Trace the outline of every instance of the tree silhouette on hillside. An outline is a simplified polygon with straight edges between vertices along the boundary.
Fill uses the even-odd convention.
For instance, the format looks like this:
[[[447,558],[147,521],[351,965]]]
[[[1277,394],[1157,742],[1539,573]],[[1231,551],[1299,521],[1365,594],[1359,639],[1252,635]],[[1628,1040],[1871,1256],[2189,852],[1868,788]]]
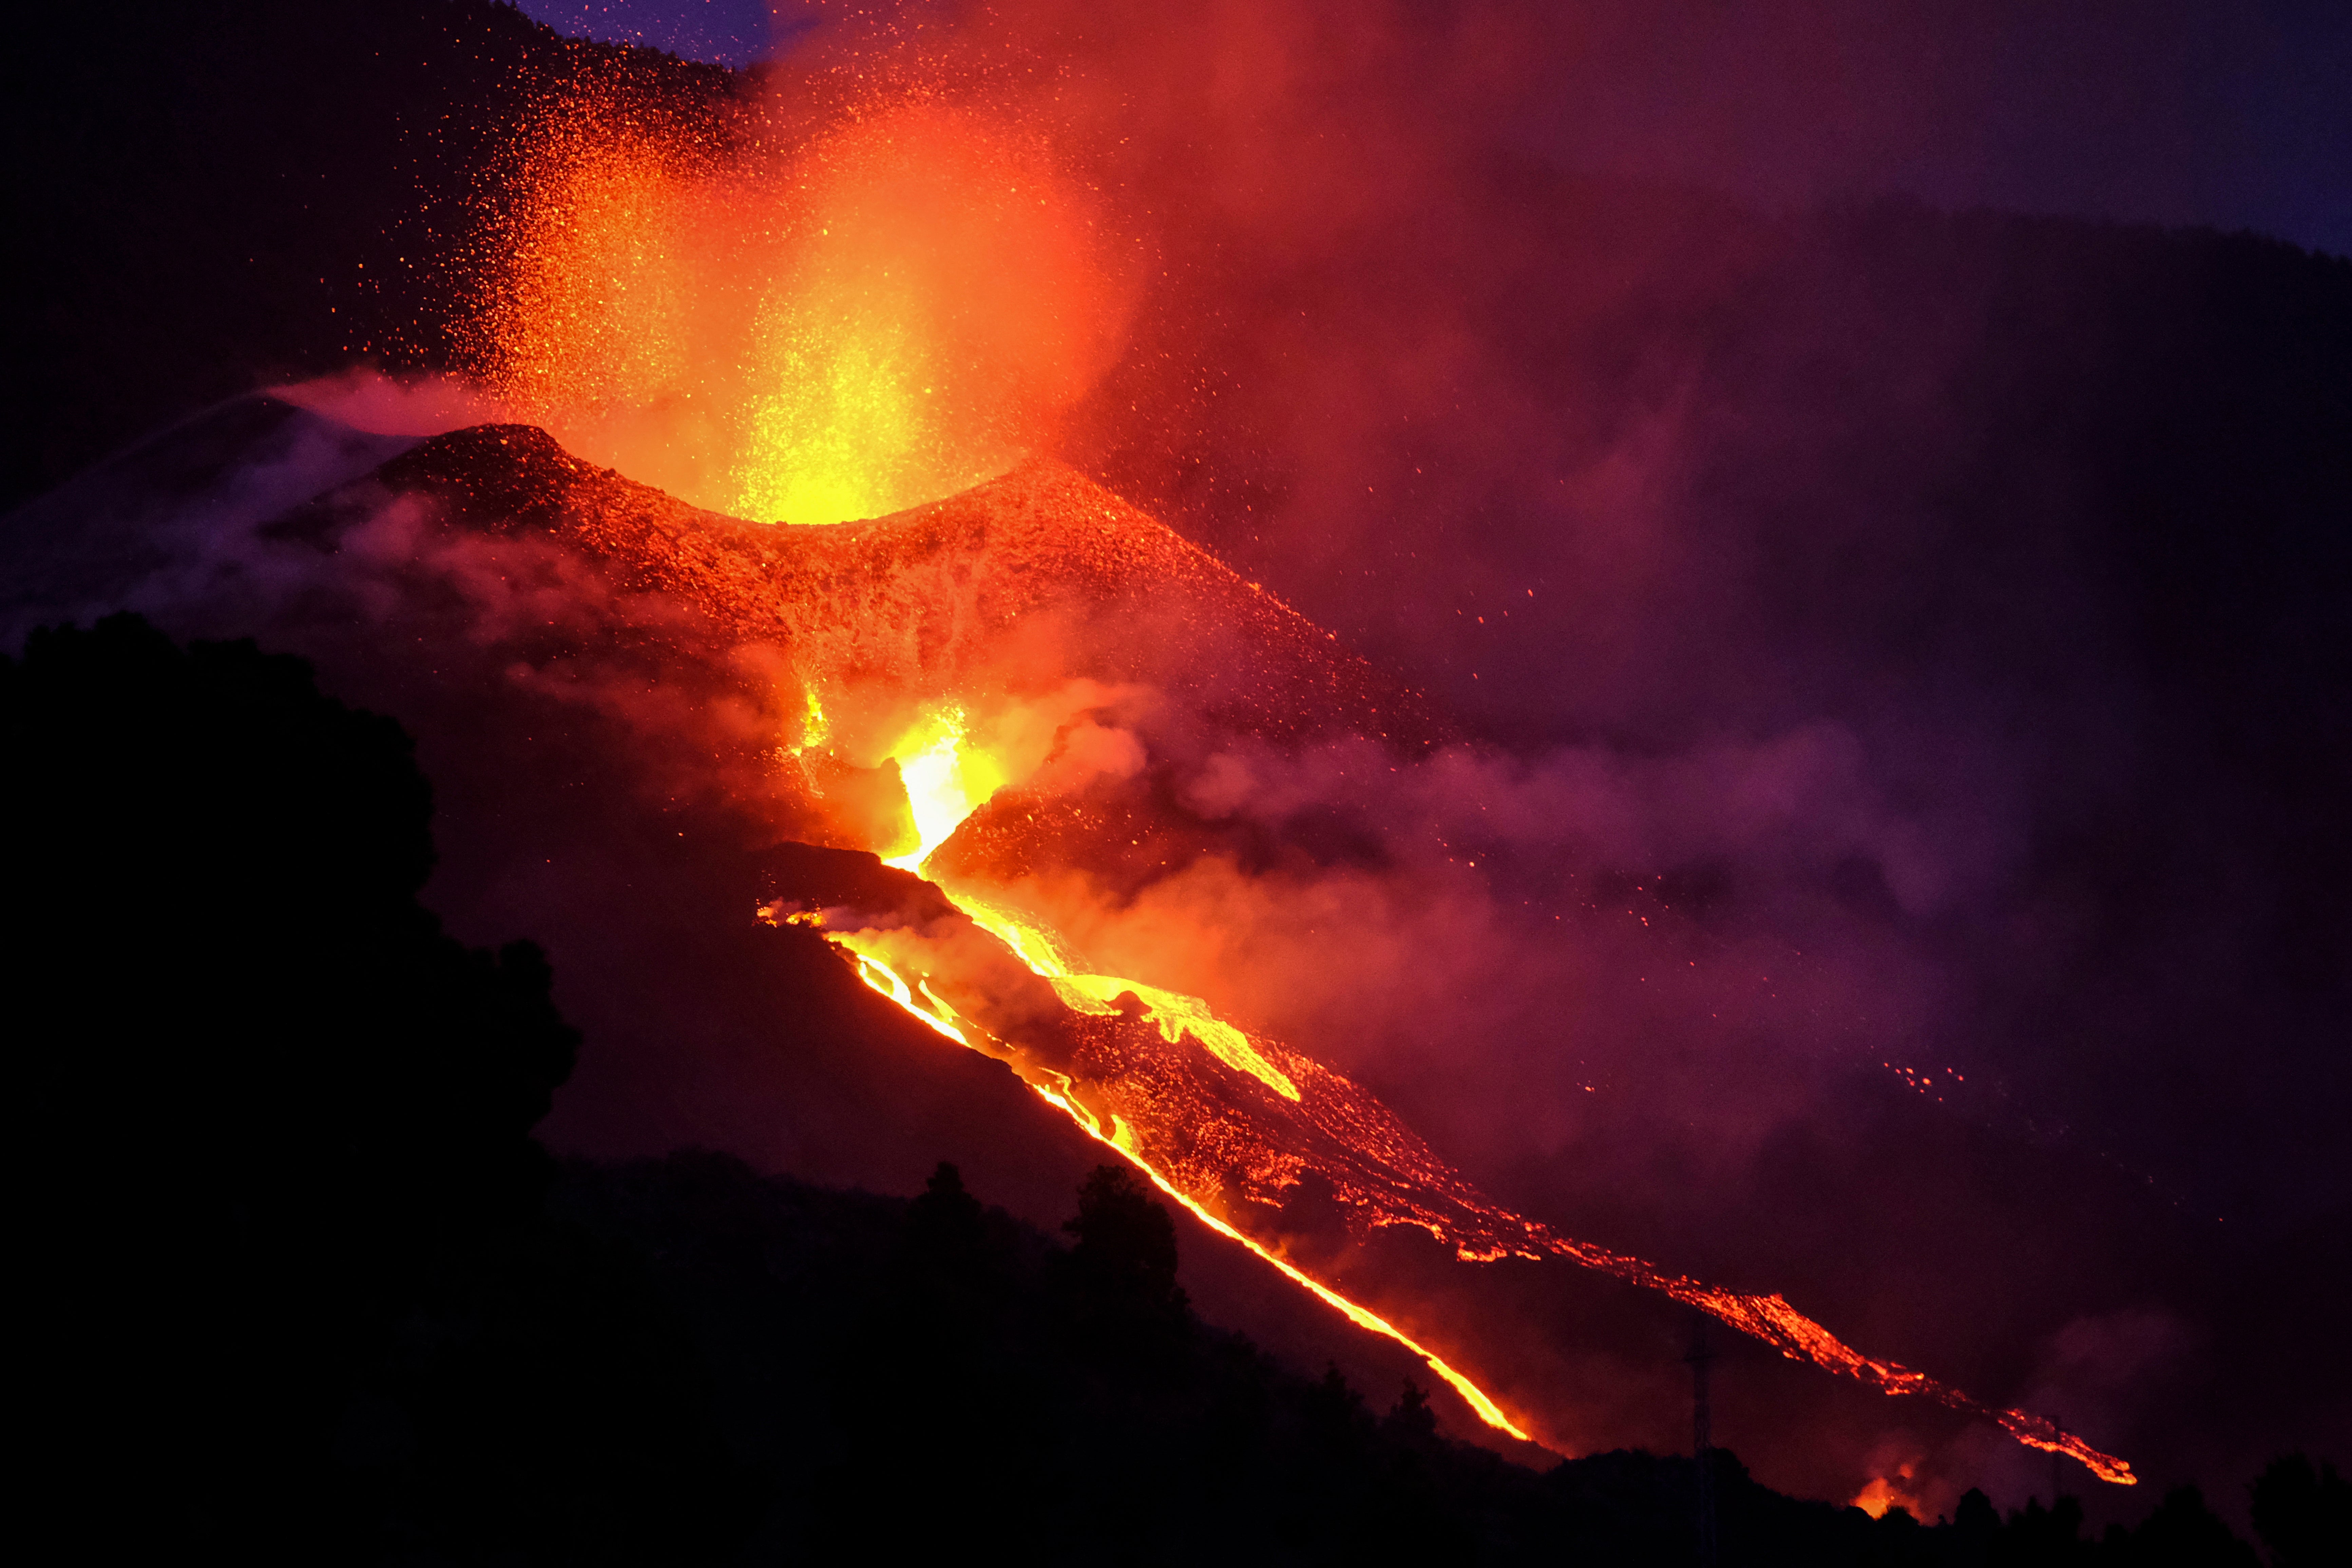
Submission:
[[[528,942],[488,952],[454,942],[415,899],[431,868],[430,794],[399,725],[320,696],[305,664],[239,643],[177,646],[135,616],[115,616],[89,630],[40,631],[0,672],[12,938],[5,950],[19,1128],[16,1174],[34,1355],[24,1402],[37,1430],[36,1491],[81,1504],[87,1529],[121,1546],[229,1549],[252,1561],[362,1559],[402,1545],[466,1561],[529,1542],[566,1545],[571,1561],[641,1561],[652,1530],[669,1556],[684,1536],[667,1510],[687,1500],[723,1516],[715,1457],[697,1451],[693,1356],[629,1268],[539,1221],[549,1166],[529,1135],[570,1069],[578,1038],[551,1004],[549,965]]]
[[[1087,1290],[1106,1306],[1173,1321],[1188,1310],[1187,1296],[1177,1281],[1178,1256],[1173,1222],[1143,1180],[1126,1165],[1097,1165],[1078,1193],[1078,1214],[1063,1227],[1076,1240],[1071,1260]]]
[[[1312,1379],[1193,1317],[1169,1210],[1129,1168],[1100,1165],[1078,1184],[1066,1245],[985,1205],[944,1162],[911,1200],[814,1188],[704,1152],[630,1163],[550,1161],[530,1138],[580,1043],[551,1004],[547,961],[526,942],[487,952],[453,941],[417,900],[432,864],[429,791],[399,726],[321,696],[305,665],[240,644],[177,645],[134,616],[44,633],[0,668],[6,853],[19,1287],[28,1508],[69,1526],[89,1556],[301,1562],[595,1564],[886,1561],[987,1552],[1033,1563],[1687,1563],[1695,1472],[1688,1458],[1614,1452],[1533,1471],[1449,1438],[1415,1384],[1380,1418],[1336,1368]],[[2173,1490],[2142,1525],[2085,1541],[2072,1500],[2001,1518],[1979,1493],[1944,1527],[1780,1496],[1712,1453],[1726,1562],[1925,1568],[2242,1568],[2256,1559],[2189,1488]],[[2338,1561],[2348,1511],[2336,1470],[2294,1456],[2255,1483],[2254,1517],[2277,1568]]]
[[[2352,1489],[2332,1463],[2313,1464],[2309,1458],[2298,1452],[2274,1460],[2252,1486],[2252,1513],[2254,1528],[2269,1551],[2273,1568],[2313,1568],[2352,1561]]]

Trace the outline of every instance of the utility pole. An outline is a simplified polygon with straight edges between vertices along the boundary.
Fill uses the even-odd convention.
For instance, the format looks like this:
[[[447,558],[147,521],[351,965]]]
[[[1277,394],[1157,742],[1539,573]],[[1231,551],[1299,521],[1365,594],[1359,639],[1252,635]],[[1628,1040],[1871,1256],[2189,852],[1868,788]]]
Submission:
[[[1692,1368],[1694,1393],[1693,1423],[1693,1451],[1696,1479],[1697,1568],[1717,1568],[1717,1548],[1709,1401],[1709,1368],[1715,1357],[1708,1342],[1707,1317],[1704,1312],[1695,1312],[1690,1351],[1685,1359]]]

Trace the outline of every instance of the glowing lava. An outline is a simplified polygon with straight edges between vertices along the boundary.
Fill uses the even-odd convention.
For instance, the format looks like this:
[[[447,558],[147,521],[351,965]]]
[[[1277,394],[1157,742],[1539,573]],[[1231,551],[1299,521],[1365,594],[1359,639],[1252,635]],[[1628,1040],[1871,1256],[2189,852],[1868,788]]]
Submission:
[[[1037,133],[977,109],[921,95],[845,105],[820,124],[769,106],[684,120],[625,104],[556,100],[513,137],[507,205],[487,227],[488,301],[467,343],[475,369],[511,409],[589,460],[541,453],[583,503],[566,528],[664,594],[695,584],[698,611],[734,624],[746,644],[782,637],[837,681],[892,681],[916,703],[887,749],[855,745],[856,767],[888,756],[905,787],[914,841],[888,844],[890,865],[919,872],[976,808],[1045,760],[1013,755],[945,694],[997,691],[1004,645],[1066,636],[1096,663],[1057,670],[1095,708],[1114,682],[1203,693],[1228,649],[1246,646],[1281,679],[1245,682],[1218,700],[1279,725],[1305,716],[1388,740],[1411,705],[1335,658],[1321,630],[1083,479],[1018,463],[1115,362],[1134,292],[1092,194],[1063,173]],[[1330,1185],[1352,1234],[1398,1225],[1423,1230],[1465,1260],[1561,1258],[1701,1309],[1794,1359],[1994,1420],[2024,1444],[2073,1456],[2105,1479],[2130,1484],[2130,1468],[2025,1412],[1993,1408],[1899,1364],[1862,1355],[1777,1296],[1738,1295],[1578,1241],[1493,1204],[1360,1087],[1309,1058],[1220,1019],[1202,999],[1090,970],[1034,919],[950,886],[969,929],[825,927],[868,984],[943,1037],[1007,1061],[1038,1093],[1137,1164],[1170,1196],[1361,1325],[1410,1346],[1496,1428],[1523,1436],[1490,1398],[1425,1348],[1245,1234],[1310,1174]],[[826,540],[780,549],[721,517],[670,518],[673,497],[772,522],[836,523],[940,500],[922,514],[820,531]],[[957,966],[995,961],[1038,992],[1008,1012]],[[1135,738],[1097,730],[1097,765],[1142,766]],[[800,749],[824,745],[833,727],[812,692]],[[512,463],[526,437],[510,426],[477,433]],[[1168,614],[1172,591],[1213,615]],[[1030,573],[1025,539],[1055,570]]]
[[[950,900],[979,926],[1006,943],[1034,973],[1047,980],[1066,1005],[1075,1012],[1110,1015],[1122,1013],[1120,1002],[1130,997],[1170,1045],[1192,1037],[1230,1068],[1251,1075],[1290,1101],[1302,1098],[1295,1080],[1261,1055],[1246,1033],[1215,1017],[1206,1002],[1121,977],[1073,972],[1061,942],[1045,928],[960,889],[950,893]]]
[[[571,449],[702,506],[767,522],[830,524],[882,515],[963,490],[1015,466],[1114,360],[1132,289],[1109,263],[1094,197],[1062,173],[1038,139],[987,112],[916,97],[862,104],[812,132],[791,103],[750,102],[719,115],[678,120],[628,102],[565,95],[518,127],[486,226],[483,303],[463,335],[467,364],[517,416],[552,432]]]
[[[888,754],[898,765],[919,839],[915,849],[886,858],[886,864],[917,873],[937,847],[1007,782],[1004,768],[989,753],[966,748],[966,718],[961,709],[950,708],[936,713],[908,731]]]
[[[1123,977],[1087,973],[1067,943],[1043,923],[959,886],[941,886],[959,911],[1043,981],[1073,1018],[1152,1023],[1160,1054],[1138,1053],[1134,1031],[1114,1031],[1114,1043],[1055,1064],[1048,1044],[999,1032],[950,1003],[932,983],[955,991],[948,973],[919,973],[910,984],[899,969],[929,939],[894,928],[868,928],[812,913],[788,917],[820,926],[854,960],[864,981],[942,1036],[1005,1061],[1040,1095],[1136,1164],[1163,1191],[1222,1235],[1234,1238],[1354,1321],[1413,1350],[1491,1426],[1522,1438],[1528,1434],[1461,1373],[1385,1320],[1343,1297],[1215,1212],[1232,1178],[1252,1200],[1273,1204],[1309,1169],[1324,1178],[1357,1224],[1423,1228],[1466,1261],[1559,1257],[1698,1309],[1788,1355],[1897,1394],[1917,1394],[1996,1423],[2024,1445],[2071,1457],[2110,1483],[2135,1484],[2131,1468],[2028,1412],[1990,1406],[1902,1364],[1861,1354],[1781,1298],[1729,1292],[1558,1233],[1488,1201],[1359,1086],[1313,1061],[1217,1018],[1206,1003]],[[911,729],[900,748],[922,844],[891,863],[914,872],[1005,780],[1002,765],[967,754],[963,714],[951,709]],[[1189,1065],[1191,1047],[1264,1092],[1255,1100]]]
[[[1129,1127],[1114,1118],[1108,1133],[1065,1076],[1057,1081],[1036,1081],[1024,1077],[1035,1092],[1066,1114],[1090,1136],[1120,1152],[1162,1192],[1214,1231],[1245,1247],[1362,1328],[1390,1339],[1410,1350],[1460,1394],[1483,1422],[1520,1440],[1533,1441],[1484,1391],[1439,1356],[1375,1313],[1344,1297],[1214,1215],[1151,1164],[1135,1146]],[[916,991],[887,962],[868,952],[853,933],[835,938],[854,956],[861,979],[936,1032],[971,1048],[982,1048],[972,1037],[979,1032],[931,991],[926,981],[917,982],[929,1006],[915,1001]],[[1129,987],[1131,984],[1097,975],[1086,978]],[[804,916],[788,916],[803,923],[823,923]],[[776,919],[773,910],[762,910],[763,918]],[[1034,931],[1031,939],[1051,941]]]

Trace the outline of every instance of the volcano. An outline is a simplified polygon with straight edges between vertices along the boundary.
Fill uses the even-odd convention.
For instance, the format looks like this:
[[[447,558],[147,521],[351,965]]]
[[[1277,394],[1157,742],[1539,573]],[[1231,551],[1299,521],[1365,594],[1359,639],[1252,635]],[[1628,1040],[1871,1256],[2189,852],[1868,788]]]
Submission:
[[[476,949],[535,940],[583,1053],[534,1136],[569,1169],[709,1154],[859,1201],[920,1191],[947,1162],[1052,1265],[1072,1192],[1105,1168],[1169,1211],[1198,1317],[1353,1385],[1514,1462],[1691,1447],[1695,1328],[1714,1333],[1713,1435],[1780,1492],[1935,1519],[1979,1487],[2002,1507],[2075,1490],[2095,1532],[2191,1480],[2243,1530],[2243,1478],[2288,1447],[2341,1454],[2352,1391],[2326,1313],[2347,1288],[2339,1024],[2347,1012],[2346,613],[2352,269],[2273,235],[2201,232],[1861,184],[1850,201],[1599,150],[1703,135],[1726,91],[1715,23],[1664,32],[1714,64],[1686,100],[1621,60],[1586,105],[1590,146],[1528,142],[1589,39],[1538,7],[1171,15],[1143,6],[830,10],[780,58],[736,70],[562,36],[492,0],[321,10],[276,1],[37,18],[22,56],[17,388],[0,528],[0,651],[129,609],[175,643],[247,638],[409,737],[439,858],[414,912]],[[78,868],[72,844],[146,844],[191,818],[75,786],[18,826],[90,900],[97,987],[37,961],[20,989],[68,999],[34,1048],[98,1062],[72,999],[140,991],[144,948],[235,944],[234,899],[142,848]],[[804,1371],[857,1398],[882,1476],[926,1402],[875,1352],[747,1310],[775,1407]],[[200,755],[115,730],[103,754],[155,800],[204,800]],[[1905,89],[1871,147],[1976,145],[1952,98]],[[1054,1410],[1045,1376],[953,1407]],[[1112,1508],[1055,1516],[1081,1538],[1139,1539]],[[1785,131],[1853,106],[1810,87]],[[279,922],[334,941],[336,899]],[[1125,1455],[1057,1413],[1068,1447]]]
[[[1180,732],[1194,746],[1346,740],[1401,763],[1444,742],[1447,730],[1421,697],[1340,648],[1336,638],[1159,522],[1071,469],[1039,460],[946,500],[862,523],[783,528],[713,514],[576,458],[528,425],[476,425],[414,443],[326,430],[317,416],[259,398],[190,424],[50,499],[16,534],[18,617],[71,614],[122,538],[88,525],[121,514],[126,485],[208,519],[205,531],[150,530],[139,583],[108,589],[195,626],[272,601],[275,629],[327,658],[352,631],[417,644],[426,679],[533,693],[616,723],[626,738],[595,742],[633,760],[637,792],[714,803],[751,823],[751,877],[682,918],[705,931],[763,929],[806,958],[822,946],[929,1031],[1001,1063],[1086,1134],[1126,1156],[1194,1215],[1354,1321],[1422,1355],[1486,1425],[1518,1439],[1547,1429],[1541,1410],[1509,1413],[1451,1360],[1463,1352],[1385,1300],[1356,1301],[1324,1279],[1336,1254],[1394,1230],[1427,1235],[1469,1270],[1505,1260],[1567,1262],[1712,1315],[1784,1354],[1891,1393],[1922,1394],[2126,1483],[2130,1467],[2028,1413],[1990,1407],[1911,1368],[1855,1351],[1780,1296],[1720,1289],[1572,1237],[1490,1200],[1360,1084],[1190,994],[1091,968],[1034,895],[1043,870],[1082,868],[1115,885],[1150,867],[1250,850],[1245,831],[1193,808],[1155,750]],[[242,454],[241,473],[344,473],[288,505],[286,486],[239,479],[243,533],[220,528],[222,444]]]

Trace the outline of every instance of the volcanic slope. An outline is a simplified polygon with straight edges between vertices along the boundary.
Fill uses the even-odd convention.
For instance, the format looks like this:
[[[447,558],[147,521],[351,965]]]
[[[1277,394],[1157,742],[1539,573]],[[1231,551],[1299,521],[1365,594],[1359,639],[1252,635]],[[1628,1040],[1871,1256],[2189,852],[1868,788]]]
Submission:
[[[478,426],[430,439],[268,528],[277,538],[325,543],[355,520],[418,499],[454,531],[542,538],[591,561],[617,591],[692,606],[669,633],[680,654],[708,659],[708,639],[780,647],[811,694],[883,690],[897,709],[1079,679],[1143,687],[1210,728],[1278,741],[1347,734],[1425,750],[1444,735],[1417,698],[1334,646],[1334,638],[1154,521],[1065,467],[1036,461],[955,497],[879,520],[819,528],[768,527],[708,512],[572,456],[535,426]],[[1031,1087],[1139,1165],[1203,1220],[1301,1279],[1248,1231],[1310,1169],[1347,1198],[1351,1229],[1404,1226],[1429,1233],[1465,1259],[1556,1257],[1696,1308],[1801,1361],[1993,1421],[2027,1445],[2070,1454],[2109,1480],[2129,1481],[2130,1468],[2029,1413],[1986,1405],[1901,1364],[1860,1354],[1779,1297],[1726,1291],[1579,1241],[1492,1204],[1359,1087],[1303,1057],[1217,1020],[1201,1001],[1071,971],[1006,911],[964,905],[982,929],[914,900],[889,913],[830,908],[808,890],[778,886],[769,919],[802,910],[857,955],[869,983],[945,1035],[1008,1063]],[[1494,1425],[1515,1430],[1485,1396],[1429,1351],[1413,1346]],[[1327,1294],[1366,1326],[1396,1331]]]
[[[1422,698],[1336,646],[1337,639],[1167,527],[1066,467],[1038,459],[954,497],[880,519],[822,527],[766,526],[709,512],[572,456],[536,426],[501,425],[467,427],[426,441],[320,504],[333,510],[373,506],[383,494],[436,500],[455,524],[498,531],[538,531],[601,563],[621,589],[673,595],[696,605],[723,635],[782,645],[802,681],[828,692],[878,686],[912,700],[944,700],[1052,679],[1146,686],[1210,724],[1279,740],[1345,732],[1423,750],[1448,737]]]

